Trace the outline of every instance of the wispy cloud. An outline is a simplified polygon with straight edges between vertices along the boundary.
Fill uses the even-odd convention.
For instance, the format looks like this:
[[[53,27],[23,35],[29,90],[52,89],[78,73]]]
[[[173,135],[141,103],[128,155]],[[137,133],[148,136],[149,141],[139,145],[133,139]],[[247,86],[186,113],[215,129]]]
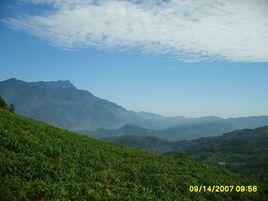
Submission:
[[[139,50],[143,52],[153,52],[170,55],[184,61],[198,61],[220,59],[234,61],[257,62],[263,61],[268,62],[268,0],[208,0],[204,1],[188,0],[171,0],[167,1],[157,0],[131,0],[129,1],[121,0],[22,0],[20,1],[31,3],[37,6],[41,4],[50,4],[52,8],[38,15],[27,15],[10,18],[3,20],[9,25],[14,28],[23,30],[42,38],[46,39],[55,45],[61,48],[84,48],[91,47],[105,49],[111,49],[117,51],[125,51],[133,49]]]

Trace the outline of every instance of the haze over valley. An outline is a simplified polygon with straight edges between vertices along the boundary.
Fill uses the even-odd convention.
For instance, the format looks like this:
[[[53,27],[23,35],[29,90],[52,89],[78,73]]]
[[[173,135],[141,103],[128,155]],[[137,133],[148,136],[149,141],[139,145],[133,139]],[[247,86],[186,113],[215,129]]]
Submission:
[[[8,104],[14,104],[16,108],[17,113],[66,129],[86,134],[98,138],[116,137],[124,135],[151,136],[156,136],[168,140],[186,140],[209,136],[215,136],[238,129],[249,128],[255,128],[268,125],[268,116],[245,117],[235,118],[228,118],[226,119],[214,116],[201,117],[195,118],[186,118],[182,116],[166,117],[156,114],[145,112],[136,112],[130,111],[112,102],[96,97],[88,91],[77,89],[70,81],[32,82],[27,82],[13,78],[4,81],[0,81],[0,88],[1,96],[6,100]]]

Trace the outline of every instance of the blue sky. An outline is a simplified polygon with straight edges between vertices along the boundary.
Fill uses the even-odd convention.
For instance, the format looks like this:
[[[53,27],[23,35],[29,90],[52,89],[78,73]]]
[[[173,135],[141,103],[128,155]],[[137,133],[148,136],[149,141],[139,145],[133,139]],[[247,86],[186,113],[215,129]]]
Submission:
[[[78,0],[72,1],[64,0],[20,0],[11,4],[6,1],[2,1],[0,16],[0,81],[13,77],[27,81],[69,80],[78,88],[89,90],[96,96],[107,99],[123,106],[128,110],[153,112],[165,115],[181,115],[189,117],[212,115],[227,117],[262,115],[268,115],[268,71],[267,28],[262,26],[268,21],[268,17],[263,10],[268,7],[264,0],[259,2],[260,6],[253,7],[246,1],[240,5],[224,3],[216,4],[212,1],[208,0],[207,4],[197,5],[190,1],[173,1],[162,3],[156,5],[150,1],[146,3],[138,3],[134,1],[98,1],[97,6],[89,0]],[[247,12],[248,17],[246,22],[244,15],[250,6],[253,11]],[[165,24],[162,18],[175,20]],[[222,19],[224,14],[225,21],[215,22],[215,18]],[[239,12],[234,12],[237,6],[242,7]],[[120,12],[110,14],[114,9]],[[233,26],[238,27],[233,33]],[[151,17],[156,20],[150,21]],[[252,24],[250,29],[248,24]]]

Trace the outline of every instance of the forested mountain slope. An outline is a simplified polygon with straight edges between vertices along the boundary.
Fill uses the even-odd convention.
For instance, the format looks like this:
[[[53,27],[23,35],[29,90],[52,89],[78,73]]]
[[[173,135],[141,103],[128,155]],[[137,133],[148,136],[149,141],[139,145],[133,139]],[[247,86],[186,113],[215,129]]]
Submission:
[[[126,146],[135,147],[144,150],[156,152],[171,155],[175,155],[178,153],[184,153],[191,158],[201,162],[216,165],[221,164],[225,167],[235,172],[238,172],[253,177],[257,178],[262,181],[268,183],[268,126],[255,129],[248,129],[238,130],[216,137],[209,137],[186,141],[187,140],[172,142],[170,142],[157,137],[146,136],[146,137],[127,135],[115,138],[104,138],[107,140]]]
[[[34,196],[38,194],[40,200],[122,200],[179,200],[184,201],[189,200],[257,200],[264,200],[268,197],[261,193],[263,187],[255,181],[232,173],[226,170],[198,163],[184,157],[170,157],[144,152],[114,144],[93,139],[64,130],[12,113],[5,109],[0,109],[0,200],[6,201],[15,200],[32,200]],[[189,185],[202,185],[258,185],[259,193],[192,193],[188,192]]]
[[[233,171],[248,175],[259,179],[268,184],[268,127],[262,127],[255,129],[246,129],[234,131],[230,133],[227,133],[219,137],[203,138],[186,143],[178,143],[174,145],[175,149],[174,148],[175,152],[182,152],[186,153],[189,157],[198,161],[203,162],[210,164],[224,164],[224,168],[225,167]]]

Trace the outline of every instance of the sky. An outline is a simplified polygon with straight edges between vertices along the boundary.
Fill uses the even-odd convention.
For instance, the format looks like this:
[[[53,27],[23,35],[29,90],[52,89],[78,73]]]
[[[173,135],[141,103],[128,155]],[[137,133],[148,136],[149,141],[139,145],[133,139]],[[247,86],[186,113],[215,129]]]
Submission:
[[[190,117],[211,116],[230,117],[268,115],[268,12],[268,0],[224,0],[208,0],[204,1],[184,0],[128,0],[28,0],[1,0],[0,5],[0,81],[14,77],[26,81],[38,81],[69,80],[78,88],[88,90],[96,96],[116,103],[129,110],[153,112],[167,116],[183,116]]]

